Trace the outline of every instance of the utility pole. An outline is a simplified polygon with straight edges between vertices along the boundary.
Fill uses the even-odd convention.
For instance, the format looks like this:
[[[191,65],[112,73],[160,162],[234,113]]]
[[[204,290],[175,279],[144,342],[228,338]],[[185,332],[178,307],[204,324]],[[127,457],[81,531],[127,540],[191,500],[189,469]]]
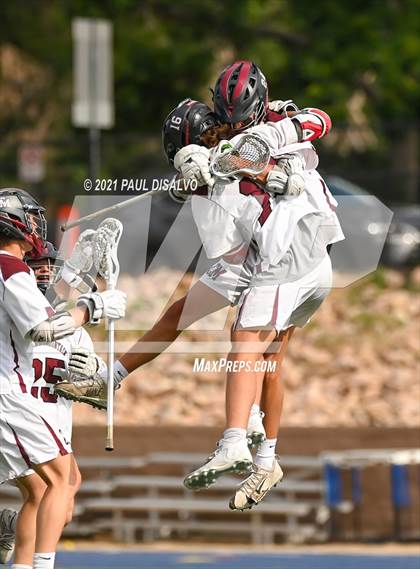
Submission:
[[[100,141],[101,129],[111,129],[114,124],[112,33],[112,25],[108,20],[84,18],[75,18],[72,23],[73,49],[74,98],[72,108],[72,120],[74,126],[89,129],[89,176],[91,180],[99,179],[101,162]]]

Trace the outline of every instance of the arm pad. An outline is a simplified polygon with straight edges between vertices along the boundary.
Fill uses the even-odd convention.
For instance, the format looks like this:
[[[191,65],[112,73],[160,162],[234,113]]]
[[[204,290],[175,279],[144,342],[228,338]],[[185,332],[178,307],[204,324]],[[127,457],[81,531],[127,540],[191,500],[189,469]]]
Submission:
[[[29,335],[34,343],[50,343],[56,340],[59,340],[74,333],[76,328],[74,320],[69,312],[60,312],[34,327],[29,333]]]
[[[104,301],[101,295],[97,293],[87,294],[82,295],[78,298],[77,305],[78,306],[86,307],[88,311],[89,315],[89,324],[94,325],[99,324],[104,312]]]
[[[119,290],[107,290],[101,293],[91,293],[80,296],[77,303],[77,306],[86,306],[89,313],[89,324],[98,324],[101,318],[109,318],[117,320],[125,316],[127,301],[127,295],[123,292]]]
[[[91,291],[95,292],[97,289],[96,284],[94,278],[90,274],[86,273],[78,273],[72,269],[65,263],[60,274],[61,279],[69,286],[76,289],[82,293],[87,293]]]
[[[332,124],[331,120],[328,114],[321,110],[313,108],[307,108],[296,114],[293,116],[292,120],[298,133],[299,142],[313,141],[318,138],[321,138],[326,135],[330,131]]]

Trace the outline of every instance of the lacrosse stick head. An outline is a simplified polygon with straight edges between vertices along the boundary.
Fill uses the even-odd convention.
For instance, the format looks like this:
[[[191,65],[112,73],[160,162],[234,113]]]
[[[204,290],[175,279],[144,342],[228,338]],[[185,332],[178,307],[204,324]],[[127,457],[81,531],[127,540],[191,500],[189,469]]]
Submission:
[[[83,273],[88,273],[91,269],[93,264],[92,255],[92,244],[95,231],[91,229],[87,229],[81,233],[68,260],[68,265],[76,271]]]
[[[107,218],[99,225],[92,242],[93,256],[93,263],[99,275],[104,278],[110,288],[114,287],[118,278],[120,268],[117,255],[118,246],[123,230],[123,226],[121,222],[114,218]]]
[[[221,141],[210,162],[210,170],[213,175],[220,178],[228,178],[237,174],[250,175],[255,176],[263,172],[270,160],[270,152],[268,144],[261,137],[251,134],[243,134],[235,144],[233,145],[227,141]]]

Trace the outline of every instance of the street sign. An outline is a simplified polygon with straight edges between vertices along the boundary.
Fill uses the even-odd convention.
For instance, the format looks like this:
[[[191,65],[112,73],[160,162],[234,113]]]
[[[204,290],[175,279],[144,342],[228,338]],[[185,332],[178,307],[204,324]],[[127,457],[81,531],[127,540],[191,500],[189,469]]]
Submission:
[[[77,18],[72,21],[73,48],[74,98],[72,108],[72,119],[74,126],[101,129],[111,128],[114,123],[112,42],[112,25],[108,20],[84,18]]]
[[[22,144],[18,150],[17,163],[18,161],[18,176],[21,181],[31,183],[37,183],[42,181],[45,175],[45,171],[44,148],[39,144]]]

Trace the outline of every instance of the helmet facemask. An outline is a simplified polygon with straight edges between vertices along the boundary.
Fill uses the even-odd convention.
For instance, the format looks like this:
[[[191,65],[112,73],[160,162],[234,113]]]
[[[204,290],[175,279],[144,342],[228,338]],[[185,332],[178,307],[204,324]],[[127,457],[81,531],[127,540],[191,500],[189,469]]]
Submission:
[[[34,272],[38,288],[45,296],[48,289],[58,282],[62,264],[61,260],[46,257],[44,258],[28,258],[27,263]]]

